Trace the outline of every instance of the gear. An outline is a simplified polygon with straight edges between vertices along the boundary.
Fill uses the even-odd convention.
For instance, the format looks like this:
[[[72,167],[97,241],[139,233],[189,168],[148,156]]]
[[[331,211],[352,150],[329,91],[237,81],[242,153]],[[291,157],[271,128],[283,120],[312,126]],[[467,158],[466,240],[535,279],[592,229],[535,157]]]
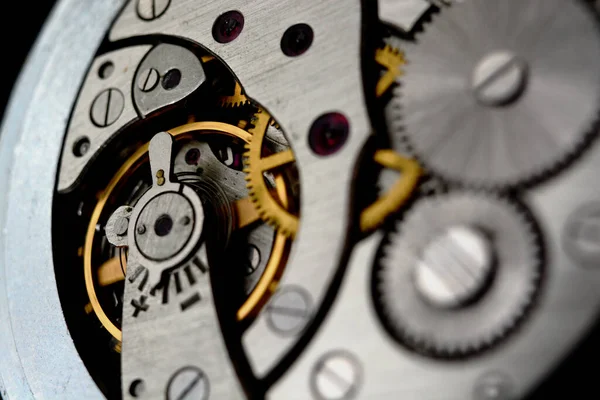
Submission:
[[[539,287],[543,263],[540,231],[527,209],[519,203],[500,197],[474,192],[453,192],[445,195],[424,198],[418,201],[384,243],[375,275],[378,305],[387,327],[399,342],[412,349],[430,356],[445,358],[472,355],[494,344],[507,335],[524,317],[534,299]]]
[[[289,237],[294,237],[298,228],[298,216],[289,212],[284,206],[273,197],[265,182],[263,173],[294,163],[295,159],[291,149],[263,158],[262,154],[263,142],[267,127],[271,118],[266,112],[260,111],[255,115],[253,123],[254,127],[248,131],[253,135],[247,146],[245,170],[247,174],[249,193],[262,219],[274,226],[281,232]],[[402,173],[401,177],[392,184],[387,192],[362,212],[360,218],[360,227],[363,232],[371,231],[377,228],[385,219],[388,215],[398,210],[410,197],[419,181],[421,170],[417,163],[410,159],[405,158],[390,150],[378,150],[374,156],[374,160],[382,166]]]
[[[251,103],[245,94],[240,84],[236,80],[234,88],[234,94],[227,96],[220,96],[220,105],[223,107],[239,107],[247,105]]]
[[[384,47],[376,50],[375,58],[376,62],[385,68],[386,70],[379,79],[376,88],[376,96],[381,97],[386,92],[402,73],[401,67],[405,64],[404,54],[387,43]]]
[[[264,173],[290,164],[295,161],[292,150],[287,150],[264,158],[262,157],[263,143],[268,127],[272,120],[270,115],[264,111],[259,111],[252,119],[253,127],[248,130],[252,135],[251,140],[246,145],[247,152],[245,154],[247,167],[243,170],[247,173],[246,178],[250,196],[262,219],[276,228],[280,233],[293,238],[298,228],[298,217],[290,213],[287,208],[273,197],[265,181]]]
[[[533,183],[555,172],[579,155],[597,129],[600,101],[600,35],[596,14],[581,1],[547,0],[506,0],[501,2],[471,0],[443,8],[417,40],[417,44],[405,46],[408,61],[391,106],[390,126],[395,148],[404,148],[403,140],[408,140],[410,147],[428,170],[452,183],[481,188],[503,189]]]

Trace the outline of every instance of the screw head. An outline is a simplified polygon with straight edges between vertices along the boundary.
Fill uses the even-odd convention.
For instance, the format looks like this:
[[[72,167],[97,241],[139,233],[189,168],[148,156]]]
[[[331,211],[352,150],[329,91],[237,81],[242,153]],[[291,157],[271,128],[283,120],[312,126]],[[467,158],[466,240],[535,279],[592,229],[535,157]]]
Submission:
[[[284,54],[290,57],[296,57],[306,52],[312,44],[314,39],[314,33],[312,29],[309,25],[302,23],[289,27],[284,33],[281,40],[281,48]]]
[[[232,10],[220,15],[215,21],[212,32],[214,40],[223,44],[231,42],[237,38],[242,32],[244,25],[244,16],[238,11]]]
[[[136,228],[137,233],[141,235],[146,233],[146,229],[145,225],[141,224],[139,226],[138,224],[137,230]]]
[[[472,89],[477,100],[482,104],[488,106],[502,106],[513,102],[522,94],[527,84],[528,78],[528,66],[525,61],[511,52],[505,51],[497,51],[489,54],[483,57],[476,66],[472,75]]]
[[[149,92],[153,90],[157,86],[160,79],[159,73],[155,68],[150,68],[140,73],[137,83],[139,89],[143,92]]]
[[[201,369],[193,366],[187,366],[176,371],[170,379],[167,385],[167,400],[205,400],[208,398],[210,389],[208,378]]]
[[[325,400],[348,400],[356,398],[362,379],[362,368],[360,363],[354,355],[346,351],[339,350],[326,353],[320,358],[314,366],[311,375],[311,386],[314,394],[318,399]]]
[[[137,9],[138,16],[143,20],[150,21],[156,19],[160,17],[165,13],[168,8],[170,4],[170,0],[138,0]]]
[[[309,132],[309,144],[311,148],[317,155],[324,156],[332,155],[341,149],[348,139],[349,133],[349,123],[346,117],[342,113],[333,112],[322,115],[313,122]]]
[[[475,400],[511,400],[514,398],[513,387],[508,376],[499,372],[491,372],[481,377],[476,384],[474,390],[474,396]]]
[[[414,281],[418,291],[429,303],[440,308],[448,309],[468,304],[481,293],[486,286],[493,271],[494,261],[492,244],[485,233],[473,226],[452,226],[426,245],[416,266]]]
[[[305,290],[298,287],[288,286],[279,289],[266,308],[267,321],[272,330],[280,334],[286,336],[291,336],[298,333],[303,329],[310,318],[310,314],[312,303],[310,296]]]
[[[125,102],[124,97],[121,91],[115,88],[110,88],[101,92],[95,99],[92,104],[90,115],[93,123],[99,127],[106,127],[112,125],[120,116],[123,111]]]

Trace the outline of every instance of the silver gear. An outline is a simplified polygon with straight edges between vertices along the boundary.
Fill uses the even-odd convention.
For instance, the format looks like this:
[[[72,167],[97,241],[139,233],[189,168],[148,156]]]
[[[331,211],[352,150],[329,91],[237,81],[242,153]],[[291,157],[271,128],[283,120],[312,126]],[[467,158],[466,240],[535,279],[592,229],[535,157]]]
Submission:
[[[469,192],[453,192],[445,195],[423,198],[417,202],[384,243],[376,275],[377,301],[391,333],[399,342],[416,351],[435,357],[460,357],[474,354],[494,344],[504,337],[522,320],[533,301],[538,290],[542,271],[541,235],[529,213],[524,207],[503,197]],[[473,253],[473,242],[464,243],[472,259],[461,258],[457,263],[458,254],[438,253],[438,274],[454,285],[454,297],[449,299],[447,290],[438,296],[445,306],[428,301],[418,283],[423,274],[419,274],[426,250],[451,228],[471,228],[485,234],[493,253],[482,258]],[[463,262],[472,263],[479,258],[483,261],[493,259],[494,265],[482,265],[480,272],[475,268],[468,269]],[[434,282],[429,281],[430,288],[439,289]]]
[[[450,182],[463,184],[471,187],[496,188],[512,187],[538,180],[575,157],[596,131],[600,107],[600,35],[595,11],[579,0],[468,0],[443,9],[417,38],[417,43],[403,45],[407,59],[404,74],[387,113],[388,122],[395,148],[406,148],[405,140],[427,169]]]

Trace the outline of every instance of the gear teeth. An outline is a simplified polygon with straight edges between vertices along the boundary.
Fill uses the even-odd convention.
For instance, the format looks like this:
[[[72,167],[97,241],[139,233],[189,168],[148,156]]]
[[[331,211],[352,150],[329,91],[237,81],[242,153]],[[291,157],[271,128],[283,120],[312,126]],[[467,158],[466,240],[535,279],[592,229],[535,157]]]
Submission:
[[[405,121],[410,121],[409,116],[414,115],[417,105],[400,110],[387,118],[390,135],[395,148],[408,138],[408,143],[413,143],[411,150],[419,162],[447,183],[456,188],[464,188],[470,190],[482,190],[500,192],[511,192],[517,190],[526,189],[552,178],[573,164],[583,153],[597,136],[600,125],[600,98],[588,96],[587,102],[581,98],[576,104],[594,104],[590,113],[583,114],[573,119],[568,127],[580,128],[567,137],[568,128],[562,132],[552,132],[548,134],[561,138],[555,149],[550,150],[544,149],[536,152],[533,139],[525,139],[521,142],[526,148],[521,156],[512,146],[518,142],[507,139],[498,146],[510,146],[508,159],[518,160],[509,165],[499,163],[497,168],[492,168],[490,173],[486,173],[485,163],[476,160],[469,165],[473,171],[481,171],[481,173],[472,172],[468,175],[462,172],[466,169],[457,164],[453,169],[450,156],[433,155],[427,148],[427,144],[445,140],[435,136],[418,141],[426,136],[426,129],[419,129],[418,122],[413,122],[414,126],[407,122],[409,132],[406,134]],[[391,43],[400,42],[415,71],[428,61],[426,57],[418,57],[427,46],[428,53],[436,53],[429,45],[435,43],[433,35],[452,34],[450,30],[443,32],[438,29],[433,29],[429,41],[425,40],[430,31],[427,26],[464,26],[462,33],[468,32],[472,35],[471,25],[459,20],[459,15],[474,15],[479,12],[481,22],[493,16],[496,22],[499,17],[495,14],[491,14],[492,10],[482,6],[475,8],[479,2],[463,2],[440,0],[433,0],[440,9],[428,14],[420,29],[416,30],[414,36],[414,43],[403,44],[398,37],[387,41]],[[588,20],[582,18],[584,14],[572,8],[587,2],[573,1],[568,3],[569,13],[590,32],[598,27],[598,14],[594,13],[596,27],[592,27]],[[420,87],[415,84],[410,71],[400,77],[399,82],[404,92],[409,94],[418,93]],[[390,103],[399,102],[407,104],[406,98],[396,97],[396,91]],[[597,85],[600,81],[589,78],[590,85]],[[502,42],[502,37],[489,37],[495,42]],[[456,153],[455,159],[464,159],[464,154]],[[426,121],[433,116],[424,115],[422,120]],[[541,157],[551,151],[555,151],[548,157]],[[514,132],[528,131],[519,127]],[[531,21],[530,26],[535,26],[538,21]],[[540,34],[541,24],[534,34]],[[567,54],[563,58],[568,59],[573,58]],[[485,159],[484,152],[478,159]],[[565,114],[564,122],[568,120],[568,114]],[[459,143],[454,148],[463,148]],[[567,15],[567,9],[560,14]],[[511,106],[519,106],[515,101]],[[510,15],[519,15],[517,11]],[[514,23],[523,23],[523,21],[514,21]],[[510,50],[509,46],[500,46]],[[532,64],[536,60],[527,60]],[[595,65],[592,61],[586,65]],[[555,98],[561,98],[558,92]],[[479,131],[488,131],[480,127]],[[483,148],[475,151],[487,151]],[[549,38],[547,47],[551,45]],[[567,72],[566,64],[563,71]],[[584,12],[594,12],[589,9]],[[501,173],[492,171],[506,171]],[[567,79],[565,88],[569,83]],[[449,60],[446,65],[451,65]],[[480,141],[485,143],[486,139]],[[527,36],[527,32],[522,33]]]
[[[378,264],[375,274],[376,302],[386,325],[394,337],[414,351],[436,358],[459,358],[476,354],[490,348],[508,336],[527,316],[537,297],[542,277],[543,258],[541,232],[529,210],[518,201],[504,196],[472,191],[459,191],[424,198],[414,204],[412,209],[398,219],[395,228],[382,243]],[[415,291],[398,284],[412,284],[401,280],[405,273],[399,273],[397,268],[412,268],[415,253],[436,234],[449,226],[474,223],[481,218],[483,228],[490,229],[489,225],[497,229],[496,236],[506,245],[506,240],[521,242],[516,248],[497,247],[500,259],[506,259],[507,252],[514,252],[512,265],[522,265],[531,267],[511,271],[521,273],[518,281],[510,278],[509,274],[497,275],[495,285],[509,285],[519,291],[508,305],[504,299],[491,303],[486,301],[485,308],[476,309],[478,302],[466,309],[458,309],[454,317],[449,313],[447,318],[459,318],[470,331],[449,338],[437,333],[445,331],[440,323],[436,321],[437,331],[426,333],[427,329],[418,324],[424,313],[430,313],[417,304],[424,304],[422,300],[414,301],[398,295],[398,293],[411,293]],[[480,325],[482,314],[493,316]],[[469,313],[476,323],[470,323],[464,313]],[[439,319],[441,314],[431,313]],[[434,225],[426,226],[426,220]]]
[[[262,145],[267,129],[267,123],[272,124],[274,120],[264,110],[259,109],[254,115],[249,123],[253,125],[248,131],[252,136],[250,141],[258,141],[254,145],[250,143],[246,144],[244,158],[246,165],[244,169],[245,174],[246,186],[249,191],[249,195],[261,219],[276,229],[287,237],[293,237],[297,223],[297,217],[289,213],[285,210],[273,199],[270,191],[266,185],[262,171],[254,167],[260,164]],[[261,130],[256,129],[259,121],[264,122],[264,126],[259,125]],[[269,118],[269,121],[264,121],[265,118]]]

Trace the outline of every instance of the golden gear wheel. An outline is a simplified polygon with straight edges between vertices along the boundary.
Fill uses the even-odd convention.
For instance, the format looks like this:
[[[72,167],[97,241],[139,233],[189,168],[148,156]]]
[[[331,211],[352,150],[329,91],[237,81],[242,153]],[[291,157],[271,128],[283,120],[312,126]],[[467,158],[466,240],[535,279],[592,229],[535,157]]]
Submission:
[[[375,57],[376,62],[385,68],[386,70],[379,79],[376,88],[376,96],[381,97],[391,86],[402,73],[401,67],[405,64],[404,54],[399,50],[388,44],[382,48],[376,50]]]
[[[221,96],[219,100],[222,107],[239,107],[250,104],[250,100],[248,98],[245,94],[240,84],[236,80],[233,94],[228,96]]]
[[[260,110],[253,118],[254,127],[249,131],[252,135],[245,154],[247,166],[244,170],[247,174],[246,178],[248,182],[249,194],[262,219],[275,227],[282,233],[291,238],[295,237],[298,227],[298,216],[290,213],[281,203],[274,199],[264,180],[263,173],[280,168],[295,162],[292,150],[288,150],[265,157],[261,157],[264,136],[271,119],[270,114]],[[375,162],[385,168],[389,168],[400,172],[401,176],[388,192],[362,211],[360,218],[360,227],[363,232],[369,232],[381,225],[388,215],[397,211],[411,196],[418,184],[421,173],[421,169],[415,161],[404,157],[391,150],[377,150],[374,155]]]
[[[278,201],[272,195],[264,179],[265,172],[281,168],[296,161],[291,149],[262,158],[263,141],[268,127],[272,120],[269,114],[263,111],[258,111],[252,119],[253,127],[247,131],[252,134],[251,140],[246,145],[247,150],[245,154],[246,164],[245,172],[249,194],[261,218],[288,237],[293,238],[298,228],[298,217],[292,214]]]

